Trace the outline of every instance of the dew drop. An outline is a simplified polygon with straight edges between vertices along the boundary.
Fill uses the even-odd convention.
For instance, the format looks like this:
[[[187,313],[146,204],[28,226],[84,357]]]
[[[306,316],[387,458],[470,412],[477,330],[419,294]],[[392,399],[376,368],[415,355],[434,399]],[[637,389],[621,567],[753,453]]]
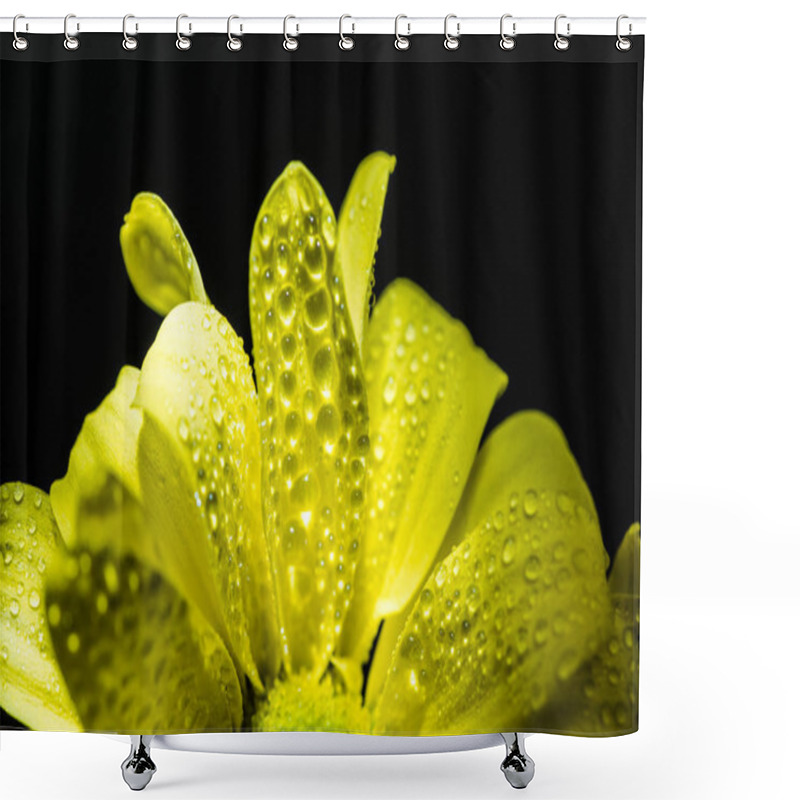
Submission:
[[[211,327],[211,319],[210,317],[207,313],[203,318],[202,322],[202,326],[204,330],[208,331]]]
[[[313,278],[318,278],[323,274],[325,267],[325,261],[323,255],[322,242],[315,236],[309,236],[305,252],[305,260],[306,268]]]
[[[530,489],[525,495],[523,503],[523,509],[526,516],[531,517],[537,513],[538,507],[538,497],[536,492]]]
[[[28,600],[29,605],[31,609],[35,610],[39,608],[41,601],[39,593],[34,588],[29,595]]]
[[[284,398],[290,398],[295,392],[297,384],[297,380],[294,372],[288,370],[283,372],[280,379],[280,384],[281,392]]]
[[[183,442],[187,442],[189,438],[190,431],[188,422],[185,417],[181,416],[178,423],[178,434],[180,438]]]
[[[16,598],[13,598],[10,602],[10,611],[13,617],[17,617],[20,612],[20,605]]]
[[[215,394],[211,396],[210,405],[210,409],[214,423],[219,427],[221,427],[224,417],[224,410],[218,396]]]
[[[313,364],[313,368],[314,376],[320,389],[324,392],[329,392],[332,388],[335,376],[335,365],[330,345],[325,345],[318,350],[314,357]]]
[[[516,540],[514,536],[510,536],[506,538],[503,548],[502,555],[502,561],[505,566],[510,565],[514,560],[516,552]]]
[[[7,549],[4,554],[3,560],[5,565],[7,566],[11,564],[13,560],[13,553],[11,549]]]
[[[15,503],[21,504],[24,498],[24,489],[21,487],[16,487],[13,492],[13,498]]]
[[[396,396],[396,384],[394,376],[390,374],[387,377],[384,385],[383,396],[384,402],[388,405],[392,404]]]
[[[291,440],[296,440],[299,436],[301,430],[302,422],[300,415],[295,412],[290,412],[287,416],[284,425],[287,437]]]
[[[626,627],[623,633],[623,642],[626,648],[631,650],[633,647],[633,632],[631,627]]]
[[[34,505],[36,509],[41,509],[43,501],[42,498],[41,494],[36,494],[35,498],[34,499]]]
[[[294,361],[295,354],[297,353],[297,341],[291,333],[287,333],[281,340],[281,352],[283,355],[283,360],[290,364]]]
[[[312,472],[306,472],[294,482],[290,494],[290,499],[295,506],[306,509],[310,508],[315,505],[319,497],[319,486],[317,480]]]
[[[317,433],[323,441],[329,445],[333,444],[338,437],[340,428],[338,414],[335,408],[330,403],[322,406],[317,417],[316,426]]]
[[[279,316],[285,325],[290,325],[294,318],[296,310],[294,290],[289,286],[285,286],[279,293],[277,303]]]
[[[305,307],[306,319],[307,324],[314,330],[321,330],[327,325],[331,312],[331,307],[330,298],[328,292],[325,288],[320,288],[306,299]]]
[[[416,402],[417,396],[417,392],[415,384],[413,382],[408,384],[404,397],[407,405],[412,406]]]
[[[563,492],[557,494],[556,502],[556,506],[561,513],[566,516],[570,516],[574,513],[575,507],[575,503],[569,495]]]
[[[525,579],[531,582],[537,581],[541,573],[541,561],[536,555],[532,555],[528,559],[525,565],[524,574]]]

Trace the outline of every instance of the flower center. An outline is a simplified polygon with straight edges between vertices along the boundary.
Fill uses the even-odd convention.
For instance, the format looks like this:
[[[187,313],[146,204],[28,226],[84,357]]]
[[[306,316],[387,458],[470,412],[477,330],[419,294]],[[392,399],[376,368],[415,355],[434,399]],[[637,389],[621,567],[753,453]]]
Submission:
[[[252,730],[265,732],[276,731],[326,731],[368,733],[373,729],[370,712],[363,707],[361,695],[336,686],[327,673],[319,682],[306,672],[275,682],[267,696],[256,702],[256,710],[252,719]]]

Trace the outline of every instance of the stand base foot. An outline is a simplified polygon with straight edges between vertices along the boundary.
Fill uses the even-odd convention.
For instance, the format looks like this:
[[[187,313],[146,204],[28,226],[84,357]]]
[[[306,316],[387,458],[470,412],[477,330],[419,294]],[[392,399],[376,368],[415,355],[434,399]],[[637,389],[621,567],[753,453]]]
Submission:
[[[535,771],[535,764],[525,751],[523,734],[514,733],[506,734],[502,734],[506,747],[506,756],[500,767],[508,782],[513,788],[520,789],[526,788],[533,778]]]
[[[129,756],[121,765],[122,775],[125,782],[133,791],[140,791],[147,786],[155,773],[157,768],[150,755],[150,744],[153,737],[148,736],[131,735],[131,750]]]

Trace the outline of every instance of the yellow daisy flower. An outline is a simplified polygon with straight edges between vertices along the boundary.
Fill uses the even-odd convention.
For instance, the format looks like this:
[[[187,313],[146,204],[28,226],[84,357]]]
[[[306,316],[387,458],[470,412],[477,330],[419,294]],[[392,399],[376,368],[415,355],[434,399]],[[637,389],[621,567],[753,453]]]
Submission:
[[[479,444],[493,403],[506,386],[507,376],[472,340],[468,331],[413,282],[398,279],[383,292],[371,314],[372,270],[393,157],[377,151],[359,165],[337,220],[321,186],[302,163],[290,162],[266,196],[255,223],[250,250],[249,304],[253,341],[253,365],[236,333],[208,299],[190,243],[167,206],[154,194],[137,195],[121,231],[122,252],[135,291],[164,319],[140,369],[124,366],[112,391],[87,418],[72,450],[66,475],[45,492],[15,482],[0,487],[0,705],[24,724],[37,729],[109,731],[139,734],[250,730],[319,730],[382,734],[423,735],[549,730],[588,734],[628,732],[636,728],[639,525],[631,526],[610,574],[592,497],[557,423],[536,410],[514,414]]]

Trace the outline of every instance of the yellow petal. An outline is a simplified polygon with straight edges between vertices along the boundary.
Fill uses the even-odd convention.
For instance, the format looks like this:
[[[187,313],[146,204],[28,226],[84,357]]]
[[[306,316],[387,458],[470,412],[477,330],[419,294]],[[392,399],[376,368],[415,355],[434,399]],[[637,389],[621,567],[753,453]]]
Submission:
[[[451,317],[419,287],[408,280],[397,280],[386,289],[376,306],[365,338],[364,361],[369,400],[372,455],[368,484],[369,516],[356,578],[356,593],[347,623],[342,653],[365,660],[380,618],[399,612],[416,593],[430,568],[456,509],[492,406],[507,384],[507,377],[474,343],[465,326]]]
[[[0,706],[28,727],[37,730],[73,731],[81,729],[79,720],[54,653],[45,616],[44,583],[46,574],[56,553],[63,550],[63,543],[51,511],[48,496],[36,488],[20,483],[9,483],[0,487],[0,633]]]
[[[611,625],[611,607],[605,576],[605,551],[589,494],[560,429],[547,415],[526,411],[508,419],[492,433],[479,454],[464,497],[466,508],[454,524],[475,519],[476,524],[432,573],[410,613],[395,648],[386,683],[376,707],[376,732],[398,733],[459,734],[535,728],[536,715],[601,645]]]
[[[356,343],[346,305],[343,283],[334,266],[336,227],[332,209],[319,183],[301,163],[292,161],[273,185],[259,212],[252,237],[249,290],[255,369],[258,382],[265,521],[280,604],[285,664],[289,670],[307,669],[319,679],[339,638],[342,618],[349,604],[360,535],[364,492],[365,458],[369,449],[366,396]]]
[[[95,411],[87,415],[70,455],[68,471],[64,478],[53,483],[51,493],[52,507],[61,533],[68,547],[75,546],[79,515],[85,511],[96,517],[105,517],[120,506],[121,492],[138,501],[140,492],[136,458],[136,452],[142,421],[141,410],[130,407],[138,387],[139,370],[126,365],[120,372],[114,388]],[[89,529],[83,526],[84,537],[89,535]]]
[[[273,591],[261,513],[261,481],[256,394],[249,362],[240,340],[224,317],[210,306],[190,302],[174,308],[165,319],[143,363],[136,404],[145,414],[139,441],[138,460],[145,534],[155,548],[157,560],[153,564],[207,617],[256,687],[276,670],[278,653]]]
[[[356,340],[361,347],[364,330],[366,326],[372,289],[374,283],[373,268],[380,231],[380,227],[389,176],[394,170],[396,158],[379,150],[364,158],[357,168],[340,211],[338,237],[335,257],[338,270],[344,280],[345,292]]]
[[[82,722],[86,730],[138,734],[173,733],[238,729],[242,719],[242,701],[237,674],[228,652],[203,616],[188,604],[160,572],[145,565],[129,552],[121,556],[110,549],[90,551],[80,546],[70,553],[62,555],[49,573],[47,583],[47,615],[57,656]]]
[[[204,289],[201,274],[192,250],[178,222],[165,202],[156,194],[144,192],[136,195],[120,232],[120,241],[124,260],[131,282],[140,298],[157,313],[165,315],[176,305],[189,300],[205,303],[209,302]]]
[[[582,734],[624,734],[638,730],[639,614],[639,566],[640,530],[638,523],[630,527],[617,552],[609,581],[614,611],[614,627],[597,654],[587,661],[543,711],[538,726],[546,729]]]

